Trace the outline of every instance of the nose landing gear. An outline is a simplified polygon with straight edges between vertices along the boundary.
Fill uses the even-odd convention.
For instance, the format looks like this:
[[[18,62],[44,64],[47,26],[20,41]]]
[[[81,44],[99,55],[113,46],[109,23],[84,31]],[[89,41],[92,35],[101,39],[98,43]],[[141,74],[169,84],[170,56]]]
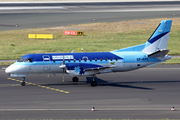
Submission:
[[[26,85],[25,80],[25,76],[24,78],[23,76],[21,85],[24,86]]]

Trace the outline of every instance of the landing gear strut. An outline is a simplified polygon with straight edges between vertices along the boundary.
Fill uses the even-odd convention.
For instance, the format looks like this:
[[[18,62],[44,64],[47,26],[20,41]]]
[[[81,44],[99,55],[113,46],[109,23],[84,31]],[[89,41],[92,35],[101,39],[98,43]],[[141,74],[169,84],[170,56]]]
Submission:
[[[74,82],[78,82],[79,81],[78,77],[73,77],[72,80]]]
[[[93,80],[91,82],[91,86],[94,86],[92,87],[97,86],[97,83],[94,78],[97,76],[93,75]]]
[[[21,85],[24,86],[26,85],[25,80],[25,76],[24,78],[23,76]]]

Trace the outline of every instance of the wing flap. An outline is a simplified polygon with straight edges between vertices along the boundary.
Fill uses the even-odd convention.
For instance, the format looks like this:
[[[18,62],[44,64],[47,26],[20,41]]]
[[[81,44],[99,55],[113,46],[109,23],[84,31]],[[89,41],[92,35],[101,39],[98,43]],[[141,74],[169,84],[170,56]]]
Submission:
[[[112,68],[119,67],[115,65],[110,65],[112,66],[102,67],[98,67],[94,68],[84,69],[84,71],[90,71],[99,70]]]

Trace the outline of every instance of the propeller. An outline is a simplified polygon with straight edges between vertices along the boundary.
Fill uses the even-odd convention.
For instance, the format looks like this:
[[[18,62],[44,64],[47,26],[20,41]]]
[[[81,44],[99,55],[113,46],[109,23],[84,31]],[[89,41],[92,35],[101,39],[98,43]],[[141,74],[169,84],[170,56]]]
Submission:
[[[64,83],[64,75],[66,67],[65,63],[64,54],[63,55],[63,64],[58,67],[62,69],[63,69],[63,80],[62,80]]]
[[[64,83],[64,77],[65,67],[63,69],[63,80],[62,80]],[[64,55],[63,53],[63,65],[65,66],[65,62]]]

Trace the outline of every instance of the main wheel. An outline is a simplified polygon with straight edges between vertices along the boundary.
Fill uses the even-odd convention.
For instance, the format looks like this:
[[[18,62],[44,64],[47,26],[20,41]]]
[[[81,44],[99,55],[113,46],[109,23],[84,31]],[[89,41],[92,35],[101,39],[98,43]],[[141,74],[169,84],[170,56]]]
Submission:
[[[73,77],[72,80],[74,82],[78,82],[79,81],[78,77]]]
[[[22,82],[21,85],[24,86],[27,84],[24,82]]]
[[[91,81],[91,86],[97,86],[97,82],[95,81]]]

